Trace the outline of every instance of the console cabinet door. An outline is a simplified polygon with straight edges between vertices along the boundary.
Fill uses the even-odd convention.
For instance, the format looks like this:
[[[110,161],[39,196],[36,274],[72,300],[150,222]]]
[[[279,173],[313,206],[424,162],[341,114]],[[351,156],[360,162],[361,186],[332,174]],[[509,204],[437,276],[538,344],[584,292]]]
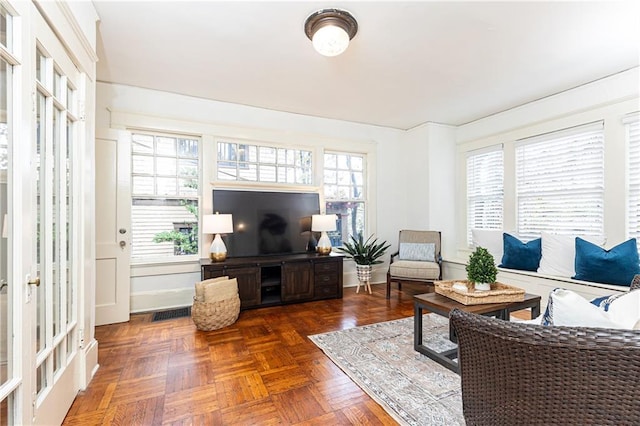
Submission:
[[[238,283],[238,289],[241,302],[241,308],[247,308],[260,305],[261,301],[261,276],[259,267],[242,267],[238,268],[226,268],[223,275],[227,275],[231,278],[236,278]]]
[[[317,261],[314,265],[314,297],[316,300],[320,299],[333,298],[338,297],[339,291],[342,285],[341,274],[342,276],[342,260],[336,261],[332,259],[328,261]]]
[[[313,281],[313,270],[311,261],[305,261],[301,262],[284,263],[282,266],[282,291],[281,296],[283,302],[307,300],[311,300],[314,296]]]

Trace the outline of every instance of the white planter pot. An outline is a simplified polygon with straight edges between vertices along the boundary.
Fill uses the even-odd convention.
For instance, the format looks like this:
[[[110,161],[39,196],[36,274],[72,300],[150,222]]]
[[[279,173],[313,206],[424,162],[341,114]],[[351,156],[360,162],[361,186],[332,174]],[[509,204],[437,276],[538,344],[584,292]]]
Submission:
[[[491,284],[489,283],[480,283],[476,282],[474,286],[475,290],[480,291],[487,291],[491,290]]]
[[[372,265],[361,265],[357,264],[356,267],[356,271],[358,280],[363,284],[369,283],[371,279],[372,271]]]

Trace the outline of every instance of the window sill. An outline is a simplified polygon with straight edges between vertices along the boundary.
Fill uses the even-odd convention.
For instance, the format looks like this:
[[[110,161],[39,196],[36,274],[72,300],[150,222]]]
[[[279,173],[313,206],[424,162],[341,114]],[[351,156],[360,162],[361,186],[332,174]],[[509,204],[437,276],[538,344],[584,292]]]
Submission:
[[[141,263],[132,263],[130,269],[130,277],[136,277],[151,276],[200,272],[200,265],[199,258],[191,257],[188,259],[176,261],[163,260]]]

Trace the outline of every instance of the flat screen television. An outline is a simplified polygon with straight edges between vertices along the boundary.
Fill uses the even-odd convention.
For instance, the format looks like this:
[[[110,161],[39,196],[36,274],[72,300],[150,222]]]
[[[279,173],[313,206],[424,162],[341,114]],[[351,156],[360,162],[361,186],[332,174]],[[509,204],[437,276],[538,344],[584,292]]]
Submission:
[[[234,232],[223,237],[229,257],[239,257],[302,253],[315,251],[316,240],[311,231],[311,215],[320,213],[318,193],[248,191],[236,190],[223,190],[213,189],[213,211],[223,214],[232,214]]]

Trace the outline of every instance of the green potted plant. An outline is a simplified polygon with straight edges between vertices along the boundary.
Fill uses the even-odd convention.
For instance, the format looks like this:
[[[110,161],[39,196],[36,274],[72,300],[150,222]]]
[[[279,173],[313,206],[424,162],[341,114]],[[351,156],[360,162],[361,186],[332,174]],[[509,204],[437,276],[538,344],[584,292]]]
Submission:
[[[475,290],[486,291],[491,289],[491,284],[496,281],[497,272],[493,256],[484,247],[477,247],[474,252],[470,256],[469,261],[466,267],[468,281],[473,282]]]
[[[356,238],[353,235],[350,237],[351,241],[344,242],[343,246],[336,249],[345,253],[347,258],[353,259],[356,264],[356,269],[358,280],[365,285],[370,282],[372,265],[383,263],[383,261],[379,260],[390,246],[385,240],[379,244],[377,238],[370,236],[365,242],[363,238],[361,234]]]

